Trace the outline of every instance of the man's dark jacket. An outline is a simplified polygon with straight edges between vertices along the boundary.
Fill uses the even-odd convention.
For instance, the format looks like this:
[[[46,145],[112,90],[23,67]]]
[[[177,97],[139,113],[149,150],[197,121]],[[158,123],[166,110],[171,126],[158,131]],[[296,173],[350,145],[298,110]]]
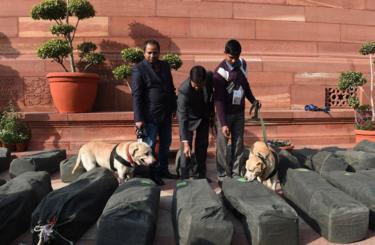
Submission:
[[[150,123],[159,123],[171,116],[172,113],[176,111],[176,99],[175,88],[173,84],[173,79],[171,73],[170,66],[165,61],[159,61],[160,67],[159,77],[153,69],[150,63],[144,60],[139,63],[133,68],[132,77],[132,82],[131,86],[132,88],[133,102],[134,118],[135,122],[142,121]]]
[[[177,102],[178,106],[178,113],[180,136],[181,140],[189,140],[189,131],[192,131],[198,128],[203,119],[208,122],[209,118],[214,112],[213,96],[212,81],[212,74],[213,73],[209,72],[206,81],[206,86],[202,89],[202,93],[203,97],[199,96],[201,95],[193,89],[190,83],[190,77],[182,83],[179,89],[179,93]]]

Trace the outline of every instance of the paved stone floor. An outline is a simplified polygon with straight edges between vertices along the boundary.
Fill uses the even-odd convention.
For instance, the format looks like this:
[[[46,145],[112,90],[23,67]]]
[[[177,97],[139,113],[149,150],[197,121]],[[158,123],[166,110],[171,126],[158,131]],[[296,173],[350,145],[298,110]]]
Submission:
[[[173,190],[175,186],[175,180],[166,180],[167,184],[162,188],[160,203],[159,215],[156,234],[154,245],[162,245],[175,244],[174,240],[174,236],[171,218],[171,205]],[[299,225],[300,245],[316,245],[335,244],[329,242],[311,229],[301,218]],[[235,217],[230,216],[235,228],[234,237],[232,243],[234,245],[241,245],[248,244],[241,223]],[[95,224],[81,239],[77,244],[82,245],[91,244],[95,244],[96,228]],[[215,176],[216,172],[214,161],[211,157],[208,161],[208,175],[213,181],[211,184],[212,188],[218,193],[220,189],[217,185]],[[375,245],[375,233],[369,230],[366,240],[365,240],[351,244],[366,245]],[[29,233],[25,233],[13,242],[12,245],[27,244],[31,244],[31,236]],[[58,173],[52,177],[52,184],[54,189],[61,188],[67,184],[61,182]],[[8,178],[7,173],[1,173],[0,177],[4,178]],[[170,164],[170,169],[172,169],[174,165]]]

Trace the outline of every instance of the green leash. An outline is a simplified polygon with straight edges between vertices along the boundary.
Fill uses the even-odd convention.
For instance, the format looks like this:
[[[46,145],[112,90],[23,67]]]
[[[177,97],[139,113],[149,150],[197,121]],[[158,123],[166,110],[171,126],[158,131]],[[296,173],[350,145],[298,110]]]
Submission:
[[[267,138],[265,125],[262,117],[259,117],[261,126],[262,133],[263,139],[263,140],[268,146],[267,142]]]

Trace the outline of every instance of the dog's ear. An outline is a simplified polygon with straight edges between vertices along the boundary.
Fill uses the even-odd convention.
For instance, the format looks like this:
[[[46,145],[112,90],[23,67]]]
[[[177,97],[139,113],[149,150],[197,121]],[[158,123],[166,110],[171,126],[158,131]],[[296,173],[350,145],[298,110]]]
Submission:
[[[133,150],[132,151],[132,156],[135,156],[136,152],[139,150],[138,146],[135,146]]]

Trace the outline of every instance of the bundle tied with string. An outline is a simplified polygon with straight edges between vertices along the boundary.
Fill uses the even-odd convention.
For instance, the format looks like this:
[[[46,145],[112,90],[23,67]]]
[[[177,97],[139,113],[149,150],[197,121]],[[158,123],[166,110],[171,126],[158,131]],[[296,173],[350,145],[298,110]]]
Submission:
[[[37,207],[32,214],[31,224],[32,230],[33,244],[72,244],[79,240],[84,233],[94,224],[101,214],[107,201],[118,186],[118,182],[111,171],[103,168],[95,168],[83,174],[75,181],[69,185],[49,193],[41,202]]]

